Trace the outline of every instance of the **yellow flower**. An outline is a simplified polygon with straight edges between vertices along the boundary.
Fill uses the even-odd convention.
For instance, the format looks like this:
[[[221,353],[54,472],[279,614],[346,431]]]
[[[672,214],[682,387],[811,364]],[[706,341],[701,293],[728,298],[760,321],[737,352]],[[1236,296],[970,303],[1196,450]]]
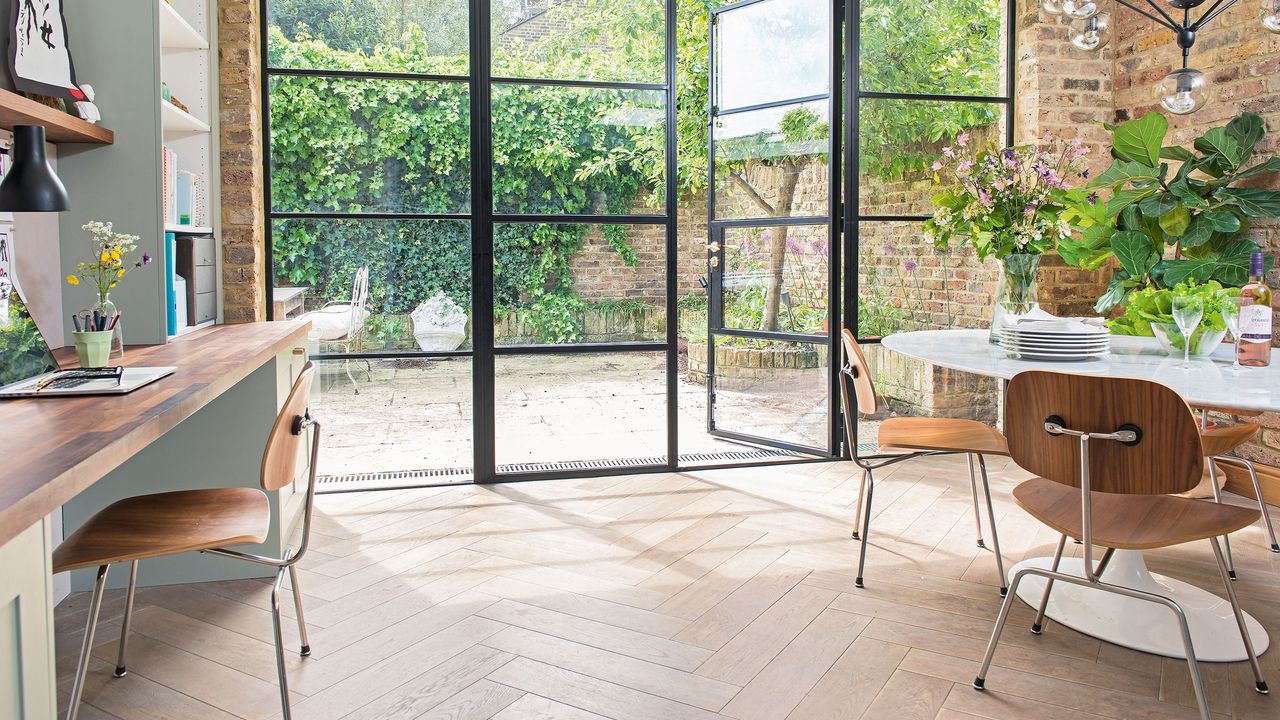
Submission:
[[[79,278],[75,275],[69,275],[65,278],[68,284],[74,286],[79,284]]]
[[[125,273],[125,269],[122,269],[118,270],[117,275],[118,278],[122,278]]]
[[[119,261],[121,258],[121,254],[120,250],[116,249],[111,251],[111,256],[112,260]]]
[[[108,251],[103,251],[100,260],[104,263],[111,261],[111,255]]]

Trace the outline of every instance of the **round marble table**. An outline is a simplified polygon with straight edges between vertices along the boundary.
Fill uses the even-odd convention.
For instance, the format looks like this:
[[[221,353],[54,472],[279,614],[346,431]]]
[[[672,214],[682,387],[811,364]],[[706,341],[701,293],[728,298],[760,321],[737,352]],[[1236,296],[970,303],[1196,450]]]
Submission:
[[[939,366],[984,376],[1007,379],[1027,370],[1049,370],[1066,373],[1151,379],[1172,387],[1191,404],[1247,410],[1280,411],[1280,350],[1272,350],[1272,363],[1267,368],[1245,368],[1236,376],[1226,372],[1231,364],[1231,345],[1223,345],[1210,358],[1193,359],[1193,367],[1185,368],[1181,359],[1165,355],[1151,338],[1113,338],[1112,353],[1101,359],[1079,362],[1049,362],[1014,359],[988,341],[987,330],[933,330],[895,334],[884,338],[883,345],[894,352]],[[1125,647],[1175,658],[1185,658],[1176,620],[1169,611],[1153,603],[1062,582],[1055,587],[1046,613],[1050,618],[1076,630]],[[1186,612],[1198,660],[1214,662],[1235,662],[1247,658],[1230,604],[1213,593],[1169,577],[1149,572],[1140,551],[1117,551],[1103,576],[1108,582],[1156,593],[1176,600]],[[1046,579],[1028,575],[1018,587],[1018,597],[1033,607],[1038,606]],[[1260,623],[1246,613],[1246,621],[1256,652],[1266,651],[1270,639]],[[1010,578],[1024,566],[1050,567],[1052,558],[1042,557],[1022,561],[1009,570]],[[1083,576],[1081,560],[1064,557],[1059,570]]]

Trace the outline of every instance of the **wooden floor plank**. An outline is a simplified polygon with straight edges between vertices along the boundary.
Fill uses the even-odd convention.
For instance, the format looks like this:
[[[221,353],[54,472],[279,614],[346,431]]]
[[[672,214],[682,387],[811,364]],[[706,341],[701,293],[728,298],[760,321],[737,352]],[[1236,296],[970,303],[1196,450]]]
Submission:
[[[490,675],[491,680],[505,684],[616,720],[712,720],[716,714],[658,696],[652,695],[524,658],[517,658]]]

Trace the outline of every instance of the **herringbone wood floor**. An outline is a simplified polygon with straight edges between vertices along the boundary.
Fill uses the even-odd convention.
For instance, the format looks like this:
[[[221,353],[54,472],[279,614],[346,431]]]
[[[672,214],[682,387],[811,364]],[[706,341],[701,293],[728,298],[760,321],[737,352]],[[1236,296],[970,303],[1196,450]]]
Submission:
[[[866,589],[852,585],[857,543],[848,538],[856,480],[849,463],[324,496],[320,500],[312,553],[301,566],[314,656],[296,655],[296,629],[288,625],[290,681],[298,720],[397,718],[532,720],[778,719],[1053,718],[1196,718],[1185,664],[1114,647],[1051,623],[1043,637],[1027,633],[1032,611],[1018,605],[983,694],[969,688],[999,603],[992,555],[976,548],[967,476],[961,459],[927,459],[898,466],[878,482]],[[266,583],[247,581],[140,589],[126,678],[111,679],[123,593],[107,597],[81,718],[271,718],[279,715]],[[1242,603],[1276,635],[1280,634],[1280,559],[1265,550],[1256,526],[1233,537]],[[996,462],[993,483],[1006,562],[1051,552],[1056,537],[1012,505],[1008,492],[1025,474]],[[1247,665],[1203,664],[1212,709],[1225,718],[1280,718],[1280,697],[1257,696]],[[1219,579],[1207,543],[1148,555],[1153,568],[1219,592]],[[80,593],[58,607],[59,674],[65,704],[89,598]],[[1280,685],[1280,653],[1272,649],[1262,660],[1273,686]]]

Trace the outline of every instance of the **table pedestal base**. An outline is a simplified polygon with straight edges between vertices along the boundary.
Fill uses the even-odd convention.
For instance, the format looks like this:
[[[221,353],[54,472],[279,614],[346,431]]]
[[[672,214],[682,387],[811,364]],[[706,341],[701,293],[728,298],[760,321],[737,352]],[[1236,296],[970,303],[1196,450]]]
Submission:
[[[1051,619],[1075,630],[1124,647],[1173,658],[1186,659],[1178,623],[1171,610],[1159,604],[1068,583],[1056,582],[1045,614]],[[1177,602],[1185,611],[1198,661],[1233,662],[1248,659],[1231,606],[1226,599],[1181,581],[1149,572],[1140,551],[1117,550],[1103,575],[1105,582],[1164,596]],[[1039,606],[1047,580],[1043,577],[1028,574],[1018,587],[1018,597],[1035,609]],[[1256,652],[1261,655],[1269,646],[1269,637],[1260,623],[1246,613],[1245,620]],[[1052,557],[1026,559],[1009,570],[1010,578],[1023,567],[1050,568]],[[1083,577],[1083,560],[1076,558],[1063,558],[1059,571]]]

